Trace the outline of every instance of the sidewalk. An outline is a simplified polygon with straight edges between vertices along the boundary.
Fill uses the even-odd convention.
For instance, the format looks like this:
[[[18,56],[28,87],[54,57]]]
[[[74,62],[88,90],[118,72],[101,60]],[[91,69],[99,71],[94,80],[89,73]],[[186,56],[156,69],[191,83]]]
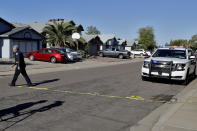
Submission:
[[[131,131],[197,131],[197,79],[191,82],[183,91],[178,94],[175,98],[179,99],[176,103],[172,103],[172,104],[167,103],[158,108],[142,120],[135,126],[131,127]]]

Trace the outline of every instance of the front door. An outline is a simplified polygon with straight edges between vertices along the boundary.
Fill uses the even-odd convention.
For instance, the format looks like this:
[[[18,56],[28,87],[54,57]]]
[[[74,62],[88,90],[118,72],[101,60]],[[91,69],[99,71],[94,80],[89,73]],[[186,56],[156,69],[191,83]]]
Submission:
[[[35,54],[35,58],[38,60],[44,60],[43,56],[44,52],[44,51],[45,50],[41,49]]]
[[[50,61],[51,58],[53,53],[54,53],[52,50],[48,49],[44,49],[43,58],[44,60],[49,61]]]
[[[113,49],[109,52],[109,56],[113,57],[114,56],[115,56],[116,49],[115,48],[111,48]]]

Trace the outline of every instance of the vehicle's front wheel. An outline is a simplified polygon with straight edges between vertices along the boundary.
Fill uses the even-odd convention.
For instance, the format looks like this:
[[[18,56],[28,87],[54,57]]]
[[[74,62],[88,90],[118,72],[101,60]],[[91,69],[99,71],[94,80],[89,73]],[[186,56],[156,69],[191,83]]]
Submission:
[[[194,71],[192,75],[192,78],[195,79],[196,77],[196,67],[195,65]]]
[[[188,69],[186,77],[183,83],[183,85],[188,85],[189,81],[189,71]]]
[[[149,79],[147,77],[141,76],[142,81],[147,81]]]
[[[54,57],[53,57],[50,59],[51,63],[56,63],[57,61],[58,60]]]
[[[128,53],[128,54],[127,58],[130,59],[131,57],[131,53]]]
[[[124,56],[121,54],[117,57],[120,59],[123,59]]]
[[[103,53],[99,53],[100,58],[101,57],[104,57],[104,54]]]
[[[29,59],[32,61],[36,60],[35,59],[33,55],[30,55]]]

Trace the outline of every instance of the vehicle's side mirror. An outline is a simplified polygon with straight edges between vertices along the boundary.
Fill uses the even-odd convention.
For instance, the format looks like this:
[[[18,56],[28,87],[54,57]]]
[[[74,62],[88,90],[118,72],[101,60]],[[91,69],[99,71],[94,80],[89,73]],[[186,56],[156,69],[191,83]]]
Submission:
[[[195,56],[190,56],[189,59],[195,59]]]

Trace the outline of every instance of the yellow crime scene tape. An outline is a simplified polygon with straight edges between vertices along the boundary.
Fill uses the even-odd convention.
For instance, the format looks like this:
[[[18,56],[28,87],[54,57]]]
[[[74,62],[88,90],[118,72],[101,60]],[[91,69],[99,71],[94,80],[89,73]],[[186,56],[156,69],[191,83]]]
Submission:
[[[189,101],[191,100],[183,101],[177,101],[175,98],[175,101],[159,100],[146,99],[142,97],[138,96],[128,96],[130,97],[126,96],[128,97],[121,96],[117,96],[107,95],[101,94],[97,92],[92,92],[94,93],[88,92],[82,92],[76,91],[60,90],[55,90],[47,88],[30,87],[23,86],[18,86],[16,87],[25,88],[37,90],[49,91],[63,93],[68,94],[72,94],[85,95],[96,96],[110,98],[115,98],[128,100],[132,100],[145,102],[152,103],[167,103],[171,104],[180,103],[197,104],[197,102]]]

